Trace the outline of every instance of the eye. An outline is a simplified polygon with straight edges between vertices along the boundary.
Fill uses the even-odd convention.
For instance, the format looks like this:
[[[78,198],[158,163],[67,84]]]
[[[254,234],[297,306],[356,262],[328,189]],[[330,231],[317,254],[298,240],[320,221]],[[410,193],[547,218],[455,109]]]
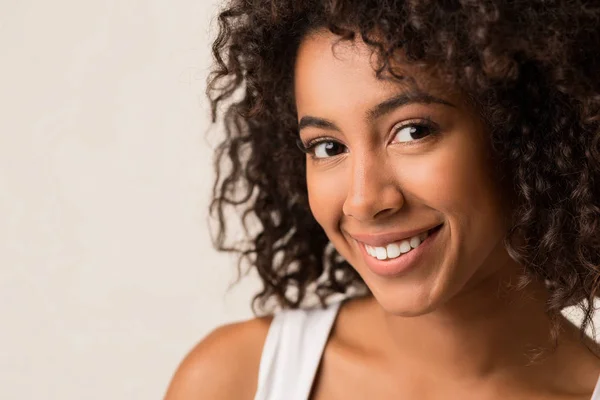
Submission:
[[[434,128],[428,124],[421,123],[423,124],[412,123],[412,124],[401,126],[395,129],[395,142],[406,142],[415,141],[421,139],[430,135],[434,132]]]
[[[325,158],[334,156],[343,153],[343,145],[337,142],[331,141],[322,141],[322,142],[314,144],[312,148],[315,158]]]
[[[317,139],[310,142],[304,146],[300,140],[298,140],[298,147],[304,152],[311,155],[314,159],[324,159],[333,157],[338,155],[347,151],[344,145],[334,140],[328,139]]]

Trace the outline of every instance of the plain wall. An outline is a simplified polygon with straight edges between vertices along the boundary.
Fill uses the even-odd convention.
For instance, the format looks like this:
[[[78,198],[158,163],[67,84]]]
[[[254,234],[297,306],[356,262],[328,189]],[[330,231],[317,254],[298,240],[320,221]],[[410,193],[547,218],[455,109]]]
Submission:
[[[250,317],[250,299],[255,285],[251,279],[225,293],[235,274],[234,260],[213,250],[206,224],[207,209],[213,176],[211,145],[205,135],[209,121],[207,103],[204,97],[207,70],[211,62],[209,28],[219,7],[207,0],[151,1],[0,0],[0,340],[0,399],[160,399],[180,359],[200,338],[221,323]]]
[[[258,284],[252,277],[226,292],[235,275],[234,259],[214,252],[206,224],[208,202],[213,178],[211,145],[205,134],[209,121],[204,91],[208,67],[211,63],[209,30],[219,7],[207,0],[150,1],[0,0],[0,311],[0,399],[109,399],[114,400],[161,399],[178,361],[200,339],[219,324],[251,317],[250,298]]]

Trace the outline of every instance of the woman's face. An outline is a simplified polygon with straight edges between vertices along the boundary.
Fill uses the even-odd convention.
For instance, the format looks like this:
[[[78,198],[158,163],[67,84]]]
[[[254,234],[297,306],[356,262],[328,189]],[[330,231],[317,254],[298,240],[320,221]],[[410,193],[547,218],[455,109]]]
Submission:
[[[342,42],[331,51],[337,36],[323,31],[308,36],[300,46],[295,71],[295,92],[301,140],[310,151],[306,158],[309,201],[314,216],[338,251],[358,272],[384,310],[399,315],[420,315],[436,309],[455,296],[498,271],[508,260],[502,241],[506,229],[502,196],[493,178],[487,132],[462,98],[425,75],[410,75],[410,69],[403,70],[416,82],[412,85],[376,79],[370,50],[362,41]]]

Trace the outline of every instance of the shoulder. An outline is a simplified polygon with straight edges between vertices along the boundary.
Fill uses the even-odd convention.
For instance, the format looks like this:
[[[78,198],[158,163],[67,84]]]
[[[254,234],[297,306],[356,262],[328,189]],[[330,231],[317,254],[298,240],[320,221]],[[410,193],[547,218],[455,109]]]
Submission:
[[[256,390],[260,360],[264,343],[272,320],[270,316],[237,323],[228,324],[215,329],[193,348],[180,364],[172,380],[164,400],[183,400],[203,398],[223,398],[252,399]]]

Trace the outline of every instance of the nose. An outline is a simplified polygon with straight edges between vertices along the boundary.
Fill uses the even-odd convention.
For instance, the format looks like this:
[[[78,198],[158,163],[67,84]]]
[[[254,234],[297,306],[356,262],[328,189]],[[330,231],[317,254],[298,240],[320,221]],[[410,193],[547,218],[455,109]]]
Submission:
[[[395,175],[380,157],[373,156],[356,159],[352,162],[350,181],[346,198],[343,207],[343,211],[344,215],[349,216],[361,221],[369,221],[393,214],[403,207],[405,199],[400,189],[399,184],[395,179]]]

